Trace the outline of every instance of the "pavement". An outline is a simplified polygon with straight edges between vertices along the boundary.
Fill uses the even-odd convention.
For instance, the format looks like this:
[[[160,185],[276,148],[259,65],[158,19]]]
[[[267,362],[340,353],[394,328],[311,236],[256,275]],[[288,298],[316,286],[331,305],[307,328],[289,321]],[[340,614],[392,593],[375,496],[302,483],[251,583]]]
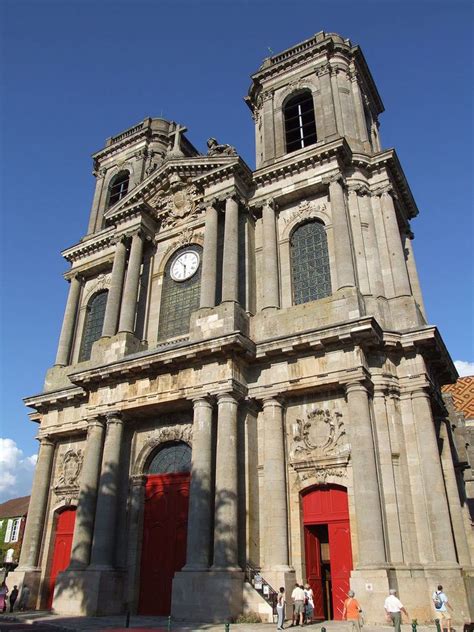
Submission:
[[[230,624],[227,629],[226,624],[201,623],[174,621],[169,621],[167,617],[139,616],[132,616],[130,620],[130,627],[126,628],[125,616],[93,617],[72,617],[57,615],[47,611],[32,611],[0,615],[0,632],[31,629],[35,632],[98,632],[102,631],[113,632],[126,632],[129,628],[144,632],[228,632],[269,632],[276,629],[276,624],[271,623],[249,624]],[[328,621],[310,624],[303,627],[310,632],[321,632],[321,628],[325,627],[327,632],[352,632],[352,624],[339,621]],[[390,632],[394,628],[390,626],[364,626],[363,632]],[[417,626],[417,632],[436,632],[435,626],[421,626]],[[402,625],[402,632],[412,632],[412,625]],[[289,630],[290,626],[288,621],[284,628]],[[457,631],[452,632],[463,632],[460,626]],[[301,629],[296,627],[291,630]]]

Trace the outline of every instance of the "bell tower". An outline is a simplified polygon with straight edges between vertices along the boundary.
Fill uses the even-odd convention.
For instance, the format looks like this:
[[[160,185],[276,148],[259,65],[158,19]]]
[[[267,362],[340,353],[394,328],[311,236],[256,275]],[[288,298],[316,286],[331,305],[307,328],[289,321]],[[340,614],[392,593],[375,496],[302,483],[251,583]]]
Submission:
[[[292,48],[265,60],[258,71],[252,75],[252,84],[246,101],[252,111],[255,123],[257,168],[269,165],[311,145],[323,145],[344,137],[354,151],[372,154],[381,150],[378,129],[378,117],[385,109],[359,46],[353,45],[351,41],[333,33],[320,32],[311,38]]]

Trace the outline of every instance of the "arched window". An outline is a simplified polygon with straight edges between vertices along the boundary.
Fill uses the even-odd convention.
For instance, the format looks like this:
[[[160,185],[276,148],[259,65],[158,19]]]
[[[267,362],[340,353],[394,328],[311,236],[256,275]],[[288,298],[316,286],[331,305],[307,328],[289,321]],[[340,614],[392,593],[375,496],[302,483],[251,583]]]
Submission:
[[[195,244],[182,247],[176,251],[166,265],[164,274],[158,334],[158,339],[162,340],[188,333],[191,313],[199,308],[201,277],[201,260],[202,246]]]
[[[93,343],[101,337],[107,300],[108,291],[104,290],[93,295],[88,304],[87,308],[83,333],[79,357],[80,362],[90,359],[92,347]]]
[[[288,153],[308,146],[316,143],[317,139],[314,108],[313,101],[313,97],[311,91],[304,91],[291,98],[284,106],[284,113],[286,144],[286,150]]]
[[[152,460],[148,468],[148,474],[154,474],[185,473],[191,471],[191,450],[190,446],[182,442],[170,442],[164,444],[162,448],[158,451]]]
[[[293,293],[294,304],[300,304],[329,296],[331,292],[331,284],[329,260],[326,233],[324,225],[318,221],[312,221],[299,225],[291,236],[290,244]]]
[[[128,171],[121,171],[112,179],[109,185],[109,190],[108,207],[111,207],[126,195],[128,191],[129,185],[130,175]]]

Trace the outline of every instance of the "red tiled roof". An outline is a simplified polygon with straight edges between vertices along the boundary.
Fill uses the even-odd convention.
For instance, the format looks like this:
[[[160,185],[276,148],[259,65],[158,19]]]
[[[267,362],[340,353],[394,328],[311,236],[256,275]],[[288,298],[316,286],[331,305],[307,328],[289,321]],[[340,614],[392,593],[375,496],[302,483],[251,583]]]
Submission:
[[[30,498],[30,496],[23,497],[12,499],[0,504],[0,519],[17,517],[26,515],[27,514]]]
[[[443,386],[441,391],[450,393],[452,395],[455,408],[459,411],[463,413],[466,419],[474,419],[474,376],[460,377],[456,383]]]

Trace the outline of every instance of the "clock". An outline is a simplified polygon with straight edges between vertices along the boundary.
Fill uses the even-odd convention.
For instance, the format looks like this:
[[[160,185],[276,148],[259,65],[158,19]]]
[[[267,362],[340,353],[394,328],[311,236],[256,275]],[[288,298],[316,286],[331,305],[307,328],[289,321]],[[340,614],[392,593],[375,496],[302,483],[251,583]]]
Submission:
[[[190,278],[195,274],[199,267],[200,261],[200,255],[195,249],[188,249],[181,252],[174,260],[171,265],[170,271],[171,277],[174,281],[181,282]]]

